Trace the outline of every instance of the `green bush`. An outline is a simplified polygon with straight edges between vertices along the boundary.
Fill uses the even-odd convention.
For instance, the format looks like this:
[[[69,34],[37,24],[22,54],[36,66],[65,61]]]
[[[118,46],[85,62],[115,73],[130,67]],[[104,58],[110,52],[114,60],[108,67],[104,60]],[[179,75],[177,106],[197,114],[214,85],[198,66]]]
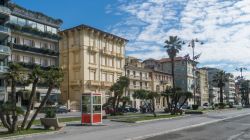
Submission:
[[[199,106],[200,105],[192,105],[192,109],[194,110],[198,110]]]
[[[56,118],[56,114],[55,109],[51,108],[50,108],[46,110],[45,114],[45,118]]]
[[[219,109],[224,109],[226,105],[225,103],[219,103]]]

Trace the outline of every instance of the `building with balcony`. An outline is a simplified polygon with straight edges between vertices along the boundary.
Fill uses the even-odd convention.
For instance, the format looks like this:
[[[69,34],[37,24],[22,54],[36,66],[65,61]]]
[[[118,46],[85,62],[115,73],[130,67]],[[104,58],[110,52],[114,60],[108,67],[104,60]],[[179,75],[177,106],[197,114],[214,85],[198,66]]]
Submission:
[[[8,98],[7,90],[6,85],[7,87],[7,83],[5,80],[5,73],[7,73],[8,68],[7,63],[8,65],[8,58],[11,54],[11,51],[9,46],[8,45],[8,39],[11,34],[11,32],[9,28],[6,25],[10,18],[11,12],[11,11],[8,7],[8,0],[1,0],[0,3],[0,102],[5,102]]]
[[[64,73],[64,80],[61,86],[61,90],[62,94],[61,98],[62,102],[67,104],[70,109],[74,110],[79,110],[80,108],[81,94],[85,93],[94,92],[98,92],[102,94],[104,104],[111,94],[109,90],[112,85],[120,76],[124,75],[125,53],[125,46],[128,40],[86,25],[81,25],[59,32],[62,38],[59,43],[60,49],[60,65],[63,69]]]
[[[197,104],[201,106],[205,104],[208,104],[209,102],[209,91],[208,86],[209,88],[208,79],[208,72],[206,70],[202,69],[197,69],[196,73],[197,77],[197,94],[199,97],[197,103]]]
[[[130,57],[130,56],[126,58],[125,71],[126,72],[125,74],[130,80],[130,84],[129,86],[126,90],[126,95],[124,96],[129,96],[131,100],[131,101],[130,105],[135,108],[139,108],[138,109],[144,104],[138,99],[134,99],[133,97],[134,91],[142,89],[149,91],[152,91],[152,80],[150,76],[151,70],[151,69],[146,68],[145,69],[143,64],[141,61],[134,57]]]
[[[229,103],[234,104],[235,102],[236,93],[235,84],[235,80],[233,75],[231,74],[228,75],[228,80],[225,84],[224,91],[224,93],[226,97],[226,103]]]
[[[57,33],[62,23],[61,19],[56,19],[39,12],[29,10],[23,7],[10,2],[5,6],[11,11],[9,15],[9,19],[5,25],[5,27],[0,27],[0,33],[4,31],[6,35],[10,35],[8,40],[8,44],[11,48],[11,54],[11,56],[9,52],[8,62],[15,62],[20,64],[26,68],[28,73],[32,69],[35,64],[40,66],[44,68],[51,66],[59,66],[59,50],[58,48],[60,36]],[[39,84],[37,88],[37,93],[38,91],[42,97],[47,91],[47,87]],[[5,53],[10,51],[10,50],[4,46],[0,46],[0,54]],[[24,89],[31,90],[31,86],[26,86]],[[61,92],[59,92],[57,93],[51,93],[56,96]],[[16,89],[18,90],[23,89],[23,86]],[[4,37],[0,35],[0,38],[4,38]],[[4,11],[8,11],[6,13],[9,11],[5,9]],[[52,91],[58,91],[57,89]],[[10,88],[7,89],[10,91]]]
[[[156,92],[160,94],[166,90],[167,88],[171,88],[173,85],[172,86],[172,81],[173,79],[171,74],[165,71],[163,71],[163,67],[162,63],[158,60],[152,59],[148,59],[143,61],[144,68],[150,69],[149,76],[149,77],[151,80],[151,91]],[[163,109],[167,107],[167,103],[165,98],[164,97],[160,97],[156,99],[156,104],[155,106],[156,110],[162,111]]]
[[[188,59],[187,59],[184,57],[176,57],[175,60],[175,66],[174,70],[175,74],[175,85],[180,88],[184,91],[188,91],[189,92],[194,93],[194,88],[197,88],[195,87],[194,87],[196,80],[197,77],[193,74],[193,69],[196,69],[196,64],[198,63]],[[162,66],[163,71],[171,74],[172,72],[171,58],[164,58],[158,61],[162,64],[161,68]],[[192,104],[194,103],[193,98],[192,99],[188,99],[188,104]],[[195,94],[197,100],[196,101],[200,98],[198,94]],[[195,66],[195,68],[193,68],[193,63]]]

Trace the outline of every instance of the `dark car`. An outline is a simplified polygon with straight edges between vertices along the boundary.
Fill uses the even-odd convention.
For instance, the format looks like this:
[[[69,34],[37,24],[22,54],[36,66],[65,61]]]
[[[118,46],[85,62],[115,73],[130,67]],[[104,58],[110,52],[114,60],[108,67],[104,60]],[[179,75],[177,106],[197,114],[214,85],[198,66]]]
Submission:
[[[68,113],[69,111],[66,106],[58,106],[56,109],[56,113]]]

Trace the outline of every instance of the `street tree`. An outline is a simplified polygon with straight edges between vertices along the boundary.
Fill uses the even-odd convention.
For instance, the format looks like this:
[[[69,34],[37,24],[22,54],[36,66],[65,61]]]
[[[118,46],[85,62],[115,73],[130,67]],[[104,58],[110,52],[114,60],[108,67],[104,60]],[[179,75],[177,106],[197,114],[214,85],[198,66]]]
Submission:
[[[229,81],[229,77],[230,75],[224,71],[222,70],[218,72],[213,76],[213,83],[220,89],[219,93],[220,91],[220,96],[219,100],[220,98],[220,103],[223,103],[223,88],[225,85],[225,83]]]
[[[17,106],[17,98],[16,87],[17,83],[21,82],[22,79],[24,79],[24,73],[21,72],[22,66],[16,63],[10,63],[9,66],[8,71],[5,75],[6,80],[8,81],[11,87],[11,90],[10,97],[7,102],[1,104],[0,107],[0,118],[2,123],[4,127],[8,129],[8,132],[12,133],[16,132],[17,128],[17,124],[18,118],[19,115],[23,115],[24,112],[23,111],[20,107]]]
[[[151,111],[154,116],[154,117],[158,117],[157,116],[155,112],[155,102],[156,98],[160,97],[161,95],[156,92],[148,91],[142,89],[140,90],[136,90],[133,95],[133,98],[138,99],[139,99],[144,102],[144,105]]]
[[[46,82],[48,85],[48,87],[47,92],[45,96],[41,102],[39,106],[32,117],[27,126],[26,129],[30,129],[32,125],[38,114],[44,106],[48,100],[49,97],[51,93],[54,88],[59,88],[61,83],[63,80],[63,73],[62,69],[55,67],[50,67],[46,72],[45,70],[44,77],[44,78]]]

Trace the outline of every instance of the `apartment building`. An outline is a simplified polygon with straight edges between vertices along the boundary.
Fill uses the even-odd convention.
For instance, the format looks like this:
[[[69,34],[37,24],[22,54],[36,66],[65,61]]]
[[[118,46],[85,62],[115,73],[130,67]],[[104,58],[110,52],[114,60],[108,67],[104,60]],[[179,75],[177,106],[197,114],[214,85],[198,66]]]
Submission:
[[[152,59],[148,59],[143,61],[144,67],[147,68],[151,69],[149,76],[151,79],[151,81],[152,91],[156,92],[160,94],[166,90],[168,88],[172,87],[172,75],[170,73],[163,71],[162,63],[158,60]],[[160,97],[156,99],[156,106],[155,104],[156,110],[163,110],[166,106],[167,108],[167,103],[165,98],[164,97]]]
[[[208,79],[208,72],[206,70],[202,69],[197,69],[196,73],[197,77],[197,82],[196,80],[197,86],[197,96],[199,96],[198,101],[197,100],[198,105],[202,106],[202,105],[210,103],[209,102],[209,91],[208,86],[209,88]]]
[[[194,85],[196,81],[195,80],[197,77],[193,75],[193,64],[195,63],[195,67],[194,69],[198,69],[196,67],[197,62],[195,62],[192,61],[183,57],[176,57],[175,60],[175,70],[174,68],[175,76],[175,81],[176,87],[178,87],[182,89],[184,91],[188,91],[194,93]],[[172,72],[171,59],[169,58],[164,58],[158,61],[162,64],[162,67],[163,71],[171,74]],[[193,98],[188,100],[188,104],[192,104],[194,103]],[[196,101],[198,101],[200,97],[199,98],[199,94],[195,94],[196,98]]]
[[[10,48],[8,45],[8,37],[9,37],[11,33],[9,28],[7,26],[6,28],[6,23],[7,23],[9,19],[11,14],[11,10],[8,7],[8,2],[7,0],[3,0],[1,1],[0,2],[0,102],[5,102],[8,98],[8,96],[6,86],[6,81],[4,80],[5,76],[4,75],[7,71],[8,56],[10,56],[11,52]]]
[[[226,103],[230,103],[234,104],[235,102],[236,93],[235,89],[236,91],[235,86],[235,80],[233,75],[231,74],[228,75],[228,80],[225,84],[224,91],[224,93],[226,97]]]
[[[11,32],[11,36],[9,39],[8,43],[11,47],[12,51],[10,56],[8,60],[10,62],[15,62],[20,64],[26,68],[28,72],[32,69],[35,64],[40,66],[44,68],[51,66],[58,66],[59,55],[59,51],[58,47],[60,38],[57,33],[62,23],[61,19],[55,19],[44,14],[26,9],[18,5],[9,2],[7,5],[11,12],[11,15],[9,16],[9,20],[6,26],[10,28]],[[47,90],[47,86],[44,84],[39,84],[37,90],[38,94],[39,92],[42,97],[46,94]],[[53,98],[51,95],[51,99],[55,101],[60,91],[55,88],[52,92]],[[31,85],[25,87],[25,89],[31,90]],[[17,89],[23,89],[23,86]],[[7,90],[10,91],[10,89]]]
[[[139,108],[143,103],[138,99],[134,99],[133,97],[134,91],[142,89],[150,91],[152,91],[152,80],[150,75],[152,71],[151,70],[151,69],[146,68],[145,69],[143,64],[141,61],[134,57],[128,57],[126,58],[125,71],[126,72],[125,74],[130,80],[130,84],[128,88],[126,90],[126,95],[124,96],[129,96],[131,100],[131,101],[130,105],[135,108]]]
[[[61,86],[61,90],[62,94],[61,99],[63,103],[67,103],[68,107],[75,111],[80,109],[81,93],[97,92],[102,93],[103,103],[105,103],[111,94],[109,90],[112,85],[120,76],[124,75],[125,55],[125,46],[128,40],[117,36],[86,25],[80,25],[60,32],[62,38],[59,43],[60,49],[60,65],[63,69],[64,73],[64,80]]]

